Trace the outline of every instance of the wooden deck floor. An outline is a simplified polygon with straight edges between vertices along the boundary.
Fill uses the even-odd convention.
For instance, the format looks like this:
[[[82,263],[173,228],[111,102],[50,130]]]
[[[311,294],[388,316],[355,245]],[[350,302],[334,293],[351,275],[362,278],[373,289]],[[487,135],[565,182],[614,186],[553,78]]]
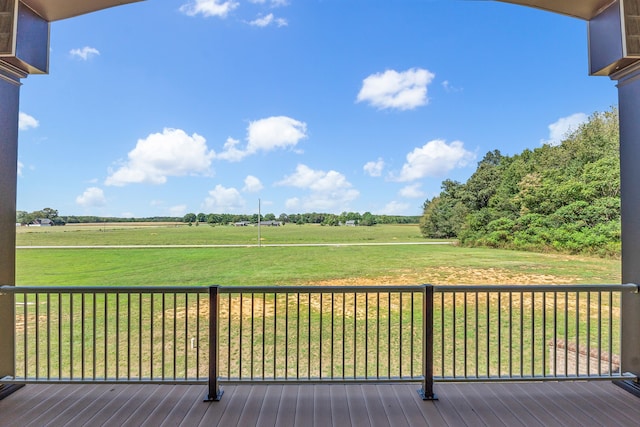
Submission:
[[[141,385],[27,385],[0,402],[0,426],[11,426],[263,426],[483,426],[640,426],[640,400],[609,382],[562,382],[556,383],[463,384],[435,384],[438,402],[422,401],[418,396],[415,385],[248,385],[224,387],[225,393],[221,401],[204,403],[205,386]]]

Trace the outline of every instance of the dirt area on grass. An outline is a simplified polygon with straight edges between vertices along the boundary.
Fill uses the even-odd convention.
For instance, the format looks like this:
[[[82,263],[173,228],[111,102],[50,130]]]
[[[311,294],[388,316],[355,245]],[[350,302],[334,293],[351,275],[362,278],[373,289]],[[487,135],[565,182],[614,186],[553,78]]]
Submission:
[[[459,284],[476,285],[493,285],[510,284],[514,285],[553,284],[567,284],[574,283],[577,278],[549,275],[520,273],[504,269],[494,268],[482,269],[451,267],[438,267],[419,272],[397,272],[397,274],[375,277],[361,277],[307,282],[305,285],[346,285],[350,286],[363,285],[407,285],[422,284],[445,285]]]

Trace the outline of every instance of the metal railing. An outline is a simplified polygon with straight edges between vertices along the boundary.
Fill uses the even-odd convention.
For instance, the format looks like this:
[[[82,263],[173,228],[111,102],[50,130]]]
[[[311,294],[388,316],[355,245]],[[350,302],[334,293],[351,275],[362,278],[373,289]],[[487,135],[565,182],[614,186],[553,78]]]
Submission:
[[[1,287],[0,292],[13,294],[15,301],[15,382],[134,382],[157,383],[169,381],[173,383],[206,383],[208,378],[209,337],[207,328],[209,297],[207,288],[196,287]]]
[[[324,287],[220,287],[219,320],[219,349],[220,377],[227,382],[262,381],[283,382],[291,380],[345,382],[357,380],[396,381],[415,381],[423,378],[421,352],[423,286],[365,287],[328,286]]]
[[[633,378],[619,367],[621,292],[638,291],[637,285],[463,286],[421,286],[163,287],[0,287],[0,293],[12,295],[15,300],[16,376],[2,382],[134,382],[209,383],[209,398],[220,399],[220,383],[421,382],[423,399],[433,399],[433,381],[506,381]]]
[[[619,379],[626,376],[620,368],[621,321],[620,312],[622,292],[637,292],[637,285],[578,285],[510,286],[436,286],[434,306],[434,380],[439,381],[507,381],[585,379]]]

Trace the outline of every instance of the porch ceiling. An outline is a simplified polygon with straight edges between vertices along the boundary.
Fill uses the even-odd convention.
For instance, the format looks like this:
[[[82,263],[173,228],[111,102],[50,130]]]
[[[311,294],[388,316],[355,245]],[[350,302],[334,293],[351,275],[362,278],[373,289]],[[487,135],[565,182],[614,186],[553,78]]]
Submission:
[[[26,5],[36,12],[41,17],[48,21],[55,21],[73,17],[116,6],[137,2],[143,0],[51,0],[20,0]]]
[[[613,3],[615,0],[496,0],[503,2],[527,6],[571,16],[586,20],[590,20],[595,16],[605,7]]]

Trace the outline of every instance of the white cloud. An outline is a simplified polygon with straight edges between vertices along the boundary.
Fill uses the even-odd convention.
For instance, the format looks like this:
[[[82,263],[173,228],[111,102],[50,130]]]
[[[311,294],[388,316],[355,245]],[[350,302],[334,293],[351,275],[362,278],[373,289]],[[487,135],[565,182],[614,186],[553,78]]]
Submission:
[[[86,61],[95,56],[100,55],[100,52],[95,48],[87,46],[84,47],[79,49],[71,49],[70,54],[74,57],[76,57]]]
[[[399,195],[406,198],[421,198],[425,196],[425,194],[421,189],[421,183],[414,183],[403,188],[399,191]]]
[[[307,127],[306,123],[284,116],[275,116],[251,122],[247,129],[247,145],[245,149],[238,149],[239,141],[229,137],[224,145],[223,150],[217,157],[223,159],[231,161],[238,161],[249,155],[262,151],[266,152],[275,150],[281,148],[295,147],[301,140],[307,137],[306,133]]]
[[[411,181],[422,178],[426,176],[442,176],[454,168],[466,166],[475,159],[475,154],[469,151],[465,150],[464,145],[461,141],[454,141],[449,145],[443,140],[438,139],[430,141],[423,146],[416,148],[406,156],[406,162],[403,166],[399,176],[391,176],[391,179],[402,182]]]
[[[18,161],[17,166],[17,174],[18,176],[22,176],[22,171],[24,167],[24,164],[22,162]]]
[[[292,118],[284,116],[276,116],[254,121],[249,124],[247,138],[248,142],[247,149],[251,154],[260,151],[270,151],[279,148],[283,148],[296,146],[299,141],[307,137],[306,133],[307,127],[306,123],[298,121]]]
[[[461,92],[463,88],[459,88],[451,85],[451,84],[448,80],[444,80],[442,83],[442,86],[446,92]]]
[[[382,158],[378,158],[378,160],[376,161],[370,161],[366,163],[363,167],[364,171],[368,173],[370,176],[374,177],[378,177],[382,175],[382,172],[384,168],[384,162]]]
[[[407,215],[407,212],[410,207],[409,204],[392,201],[386,205],[382,210],[381,214],[388,215]]]
[[[263,189],[263,186],[260,180],[254,176],[250,175],[249,175],[244,179],[245,186],[243,187],[243,191],[250,192],[257,192]]]
[[[574,131],[582,124],[588,121],[588,116],[583,113],[576,113],[569,116],[561,118],[548,126],[549,132],[549,138],[546,140],[541,140],[541,144],[546,144],[554,146],[560,144],[564,138],[566,138],[570,133]]]
[[[385,109],[392,108],[402,110],[411,110],[428,103],[427,92],[427,87],[436,75],[425,69],[417,68],[413,68],[403,72],[399,72],[394,70],[388,70],[383,73],[372,74],[363,80],[362,87],[357,97],[357,102],[367,102],[371,105],[380,109]]]
[[[104,193],[102,189],[97,187],[89,187],[80,195],[76,197],[76,203],[81,206],[86,207],[100,207],[106,205],[106,199]]]
[[[33,117],[28,114],[21,112],[19,114],[19,130],[27,130],[33,128],[37,128],[39,125],[39,121]]]
[[[352,184],[347,181],[345,176],[338,172],[331,170],[327,172],[319,170],[314,170],[303,164],[299,164],[293,174],[286,177],[281,181],[277,183],[277,185],[294,187],[309,190],[309,195],[302,200],[296,202],[305,209],[314,210],[322,210],[327,211],[336,209],[343,210],[345,205],[359,197],[360,192],[352,188]],[[292,199],[287,201],[288,208],[292,202]]]
[[[183,13],[189,16],[195,16],[199,14],[205,17],[215,17],[226,18],[228,14],[239,6],[239,2],[232,0],[223,1],[219,0],[192,0],[192,1],[181,6],[179,10]]]
[[[170,216],[174,216],[179,217],[184,216],[187,212],[187,206],[183,204],[179,205],[172,206],[168,208],[169,214]]]
[[[242,160],[247,154],[246,151],[241,150],[237,148],[237,147],[240,142],[239,140],[229,137],[228,137],[223,147],[223,151],[215,156],[217,158],[222,159],[234,162]]]
[[[106,185],[122,186],[132,183],[164,184],[169,176],[182,176],[192,174],[205,174],[209,172],[210,165],[215,153],[207,148],[205,138],[195,133],[191,136],[187,135],[183,130],[165,128],[162,133],[151,134],[145,139],[138,140],[136,147],[128,153],[128,159],[117,171],[111,171],[105,182]]]
[[[280,27],[287,26],[288,24],[287,20],[283,18],[276,18],[273,13],[268,13],[270,14],[260,17],[259,17],[254,20],[249,22],[249,25],[253,26],[262,27],[266,27],[272,24]]]
[[[286,209],[291,210],[295,210],[299,209],[300,205],[300,199],[296,197],[292,197],[294,198],[287,199],[285,203],[285,205]]]
[[[270,6],[274,8],[277,7],[286,6],[290,3],[289,2],[288,0],[270,0]],[[268,0],[249,0],[250,3],[257,4],[266,4]]]
[[[242,212],[246,205],[245,201],[240,194],[235,188],[226,188],[221,185],[217,185],[214,189],[209,191],[209,194],[204,203],[203,208],[209,212],[222,213],[233,213]]]

